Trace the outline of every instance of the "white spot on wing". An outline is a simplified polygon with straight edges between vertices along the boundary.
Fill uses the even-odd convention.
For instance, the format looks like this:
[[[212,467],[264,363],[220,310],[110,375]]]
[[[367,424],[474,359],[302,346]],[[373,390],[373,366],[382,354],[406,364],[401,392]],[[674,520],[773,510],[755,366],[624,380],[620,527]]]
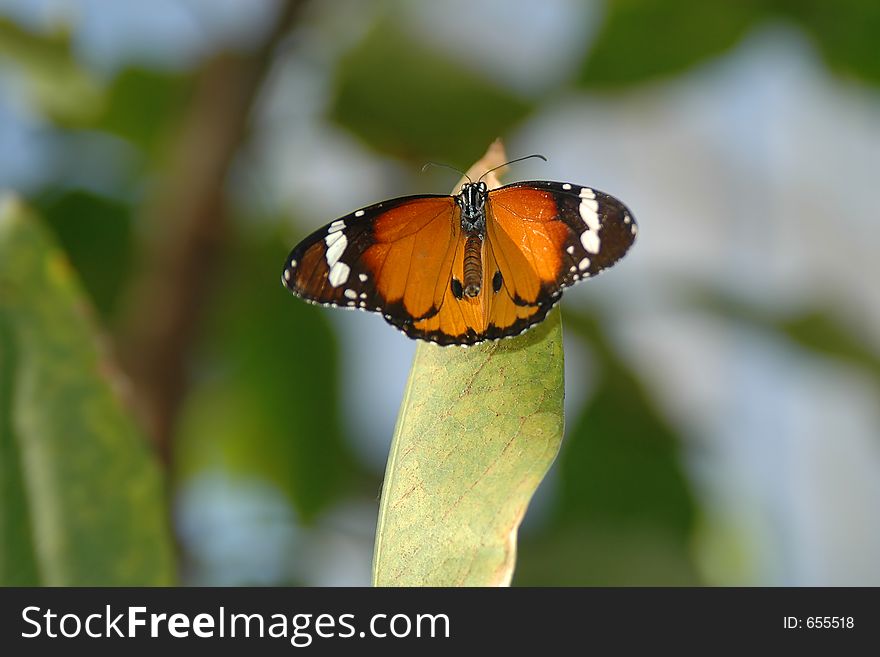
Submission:
[[[578,267],[581,271],[583,271],[589,268],[590,264],[590,259],[586,257],[579,262]]]
[[[597,212],[598,210],[598,202],[594,199],[583,198],[579,206],[579,213],[584,222],[590,230],[598,232],[600,224]]]
[[[573,245],[571,245],[566,248],[566,252],[571,255],[574,254],[575,248]]]
[[[344,296],[349,299],[356,299],[357,297],[357,292],[354,290],[349,288],[344,291]]]
[[[342,232],[337,232],[327,235],[325,241],[328,247],[325,256],[328,266],[332,268],[338,261],[347,247],[347,238]]]
[[[562,185],[562,189],[567,191],[572,189],[570,188],[572,188],[571,184],[567,183],[565,183]]]
[[[366,281],[368,277],[366,274],[362,273],[360,274],[359,275],[359,279],[361,282],[365,282]]]
[[[625,214],[623,220],[625,224],[630,224],[631,220],[630,216],[627,214]]]
[[[579,196],[583,199],[589,199],[594,200],[596,196],[593,189],[585,187],[580,190]]]
[[[345,224],[344,220],[340,219],[340,220],[335,221],[329,226],[328,231],[328,235],[342,230],[345,228]]]
[[[291,273],[289,269],[285,270],[283,275],[285,281],[290,281],[291,277]]]
[[[342,262],[335,262],[330,268],[328,280],[333,287],[338,287],[347,281],[350,271],[350,267],[346,264]]]
[[[360,217],[364,215],[364,210],[359,210],[354,213],[355,218]]]
[[[582,244],[587,252],[594,254],[599,253],[600,241],[597,233],[590,230],[582,232],[580,239]]]

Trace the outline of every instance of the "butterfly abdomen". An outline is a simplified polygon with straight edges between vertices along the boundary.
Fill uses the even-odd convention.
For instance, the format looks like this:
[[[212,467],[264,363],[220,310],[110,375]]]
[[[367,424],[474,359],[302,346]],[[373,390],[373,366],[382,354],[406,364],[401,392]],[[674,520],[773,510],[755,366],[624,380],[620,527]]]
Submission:
[[[481,289],[482,275],[482,259],[481,255],[482,247],[482,238],[478,235],[469,235],[465,244],[463,264],[463,282],[464,294],[469,297],[475,297],[479,295]]]

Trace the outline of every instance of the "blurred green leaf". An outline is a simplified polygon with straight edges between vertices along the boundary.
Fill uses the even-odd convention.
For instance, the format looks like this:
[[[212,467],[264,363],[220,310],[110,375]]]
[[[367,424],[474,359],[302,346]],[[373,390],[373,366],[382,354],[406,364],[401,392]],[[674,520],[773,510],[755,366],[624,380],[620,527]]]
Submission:
[[[3,315],[0,311],[0,551],[0,583],[4,586],[37,586],[40,582],[32,537],[32,531],[22,477],[21,458],[15,439],[13,423],[13,400],[14,378],[17,367],[12,331]],[[4,291],[0,287],[0,300]]]
[[[782,11],[804,27],[817,44],[826,61],[835,72],[857,78],[876,85],[880,83],[880,53],[878,49],[878,35],[880,31],[880,3],[875,0],[839,0],[835,2],[824,0],[774,0]]]
[[[376,28],[341,61],[335,82],[336,94],[330,110],[331,117],[379,151],[421,162],[432,160],[458,165],[475,160],[495,137],[507,132],[531,110],[530,104],[497,86],[493,82],[457,65],[439,53],[432,52],[387,21]]]
[[[516,586],[699,586],[701,580],[688,553],[683,550],[680,542],[663,533],[645,528],[572,525],[545,532],[536,537],[523,537],[521,555],[514,580]]]
[[[766,15],[762,0],[607,0],[604,21],[583,65],[579,78],[580,84],[589,87],[609,87],[629,85],[679,73],[732,48],[755,23]]]
[[[829,308],[808,310],[796,315],[777,320],[777,326],[792,340],[801,346],[816,353],[835,358],[869,370],[880,382],[880,353],[864,338],[848,327]]]
[[[782,313],[737,296],[717,287],[705,287],[695,288],[688,286],[685,298],[688,303],[729,320],[739,321],[786,338],[801,347],[817,354],[843,361],[866,370],[880,381],[880,354],[866,337],[861,336],[847,325],[833,309],[833,302],[816,302],[815,306],[798,312]]]
[[[679,461],[679,436],[664,418],[634,372],[616,353],[597,317],[569,312],[566,319],[572,330],[586,338],[598,362],[598,382],[590,400],[574,424],[561,461],[563,517],[570,521],[597,524],[658,527],[685,542],[693,527],[695,510],[690,488]]]
[[[44,195],[33,200],[34,204],[45,221],[51,227],[76,270],[90,298],[102,316],[107,317],[111,315],[131,273],[133,252],[132,207],[126,203],[83,190],[72,189]]]
[[[563,353],[559,312],[556,308],[545,321],[522,336],[462,349],[419,342],[392,443],[383,489],[374,557],[374,585],[502,585],[510,582],[516,558],[517,531],[531,497],[558,453],[563,431]]]
[[[199,375],[184,412],[177,462],[184,478],[209,467],[224,467],[233,472],[267,478],[286,492],[303,519],[308,521],[339,496],[355,477],[357,467],[342,437],[339,422],[339,374],[338,351],[333,332],[322,310],[293,299],[279,281],[287,250],[278,239],[241,236],[226,265],[226,270],[217,287],[219,293],[210,309],[198,360]]]
[[[93,119],[101,109],[104,101],[104,93],[102,87],[92,74],[77,62],[72,52],[69,34],[62,32],[51,34],[36,34],[29,32],[8,19],[0,17],[0,63],[12,64],[21,74],[21,81],[35,106],[52,121],[64,125],[78,125]]]
[[[170,584],[175,576],[162,479],[152,452],[119,400],[121,380],[103,355],[89,315],[90,310],[68,264],[34,216],[8,195],[0,203],[0,314],[4,326],[2,402],[9,410],[9,419],[3,421],[4,487],[10,486],[16,494],[2,499],[4,524],[17,517],[18,531],[30,531],[33,535],[3,546],[3,574],[19,571],[27,575],[11,577],[11,581],[32,578],[35,569],[43,585],[145,585]],[[22,551],[31,545],[34,553],[30,559]],[[21,468],[17,480],[9,472],[16,467]]]
[[[149,155],[160,154],[170,125],[179,118],[178,113],[187,105],[193,81],[191,76],[129,67],[117,75],[107,90],[107,99],[103,111],[96,117],[94,127],[114,134],[132,142]]]

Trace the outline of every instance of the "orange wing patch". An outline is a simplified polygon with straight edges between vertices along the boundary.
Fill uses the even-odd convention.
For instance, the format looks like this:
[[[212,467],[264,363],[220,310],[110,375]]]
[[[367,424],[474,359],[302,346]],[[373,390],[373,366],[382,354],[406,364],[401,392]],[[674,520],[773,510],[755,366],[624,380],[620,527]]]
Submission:
[[[446,288],[437,313],[403,328],[408,335],[445,344],[469,344],[519,333],[543,319],[558,298],[557,284],[563,264],[564,246],[572,231],[559,219],[556,202],[552,194],[531,189],[506,189],[499,200],[492,197],[487,211],[486,234],[482,246],[483,275],[481,292],[477,297],[455,296],[451,284],[453,278],[462,282],[465,238],[459,231],[450,276],[444,281]]]
[[[441,200],[429,198],[422,202],[412,202],[387,211],[375,222],[372,236],[375,243],[364,252],[362,260],[367,269],[373,273],[375,289],[384,307],[401,304],[407,315],[415,319],[430,316],[438,312],[449,276],[460,229],[460,223],[454,199],[448,197]]]
[[[411,337],[426,339],[442,344],[470,344],[480,341],[486,325],[487,312],[486,295],[482,292],[476,297],[456,296],[452,284],[453,279],[463,281],[465,239],[457,229],[457,239],[449,272],[440,283],[444,289],[438,312],[426,318],[414,322],[403,330]],[[483,248],[485,253],[485,242]]]
[[[539,279],[515,288],[526,301],[534,301],[538,293],[535,283],[556,284],[562,266],[565,244],[572,232],[560,219],[555,198],[551,193],[527,189],[507,188],[491,195],[489,210],[490,239],[501,260],[509,261],[519,258],[514,274],[527,267]]]
[[[452,281],[463,281],[465,238],[459,234],[451,269],[451,276],[446,278],[446,289],[437,313],[403,328],[408,335],[444,344],[471,344],[521,332],[544,317],[552,305],[537,298],[543,284],[529,260],[504,231],[489,222],[487,237],[482,244],[481,261],[483,266],[482,287],[479,295],[472,298],[465,295],[456,296]],[[541,243],[540,237],[531,237],[537,243]]]

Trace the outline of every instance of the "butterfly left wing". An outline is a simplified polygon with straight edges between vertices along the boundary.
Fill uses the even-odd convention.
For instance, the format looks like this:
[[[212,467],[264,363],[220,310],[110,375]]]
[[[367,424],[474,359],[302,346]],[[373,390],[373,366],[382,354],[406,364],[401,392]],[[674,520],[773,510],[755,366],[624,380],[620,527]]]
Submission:
[[[511,184],[489,192],[487,224],[487,250],[484,279],[493,291],[488,298],[486,337],[490,339],[518,334],[544,319],[549,310],[558,300],[564,288],[596,275],[619,260],[634,242],[638,228],[628,208],[617,199],[600,191],[567,183],[532,181]]]
[[[282,273],[282,282],[294,294],[313,303],[381,312],[386,320],[404,331],[414,322],[437,313],[447,286],[458,236],[458,210],[453,197],[425,195],[404,197],[369,206],[337,220],[314,232],[292,250]]]

